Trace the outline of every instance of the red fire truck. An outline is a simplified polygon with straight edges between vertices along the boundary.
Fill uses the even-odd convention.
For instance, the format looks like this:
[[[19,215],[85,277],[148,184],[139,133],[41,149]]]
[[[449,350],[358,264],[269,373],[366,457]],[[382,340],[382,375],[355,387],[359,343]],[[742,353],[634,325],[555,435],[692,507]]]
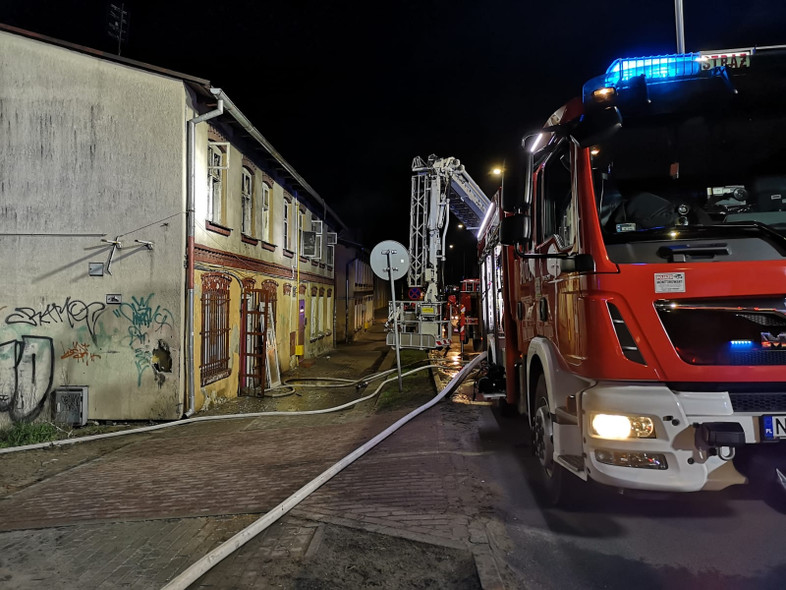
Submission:
[[[488,287],[492,354],[505,368],[507,405],[527,415],[551,500],[561,502],[585,479],[626,490],[681,492],[721,489],[746,482],[786,487],[786,212],[786,46],[615,60],[603,75],[585,84],[579,97],[568,102],[523,141],[525,190],[502,195],[498,245],[481,237],[485,281],[494,286],[495,265],[501,268],[502,291]]]

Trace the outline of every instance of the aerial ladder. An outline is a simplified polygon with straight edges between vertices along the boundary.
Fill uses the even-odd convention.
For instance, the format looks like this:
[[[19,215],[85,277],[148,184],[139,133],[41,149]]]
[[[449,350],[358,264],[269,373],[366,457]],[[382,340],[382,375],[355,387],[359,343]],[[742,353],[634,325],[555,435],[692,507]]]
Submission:
[[[479,233],[491,214],[492,202],[471,177],[456,157],[440,158],[432,154],[425,162],[419,157],[413,158],[412,167],[409,258],[410,264],[407,277],[410,294],[420,292],[422,299],[390,303],[387,340],[388,345],[395,345],[394,324],[399,327],[399,347],[425,350],[449,347],[451,340],[451,324],[444,311],[446,304],[442,299],[442,269],[445,258],[445,243],[450,211],[469,229]]]

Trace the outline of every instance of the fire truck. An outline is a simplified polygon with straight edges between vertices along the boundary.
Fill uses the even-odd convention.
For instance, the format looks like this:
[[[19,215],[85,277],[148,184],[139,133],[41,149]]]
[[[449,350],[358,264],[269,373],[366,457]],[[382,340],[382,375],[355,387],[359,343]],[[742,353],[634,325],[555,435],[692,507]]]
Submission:
[[[526,414],[550,501],[567,502],[588,481],[630,491],[687,492],[722,489],[740,483],[786,488],[786,152],[786,45],[615,60],[604,74],[584,84],[581,95],[565,104],[523,140],[523,191],[502,194],[498,223],[489,224],[480,242],[484,287],[484,322],[488,325],[490,356],[505,367],[505,406]]]

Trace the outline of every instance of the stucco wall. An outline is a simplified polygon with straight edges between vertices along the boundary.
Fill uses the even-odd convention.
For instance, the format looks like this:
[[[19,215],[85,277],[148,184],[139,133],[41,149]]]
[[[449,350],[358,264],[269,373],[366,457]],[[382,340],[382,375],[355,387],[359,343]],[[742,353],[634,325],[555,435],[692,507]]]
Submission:
[[[181,398],[184,289],[186,95],[183,82],[130,68],[0,31],[0,207],[1,227],[0,288],[0,427],[12,420],[32,419],[51,390],[62,385],[89,385],[89,419],[169,419],[179,417],[183,411]],[[103,264],[103,276],[89,276],[90,263]],[[98,236],[121,243],[107,269],[113,246]],[[152,243],[152,250],[136,240]]]

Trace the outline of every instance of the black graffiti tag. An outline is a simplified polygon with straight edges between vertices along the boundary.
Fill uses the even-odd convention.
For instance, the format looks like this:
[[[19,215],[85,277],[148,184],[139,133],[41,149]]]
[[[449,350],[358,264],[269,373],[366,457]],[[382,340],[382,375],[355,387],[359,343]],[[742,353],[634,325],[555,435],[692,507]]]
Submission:
[[[52,303],[48,304],[42,312],[30,307],[18,307],[6,317],[5,323],[10,325],[23,324],[33,327],[42,327],[50,324],[67,323],[73,328],[80,324],[85,325],[94,344],[96,344],[96,323],[107,307],[103,302],[96,301],[89,303],[67,297],[63,305]]]
[[[0,343],[0,412],[8,412],[12,421],[32,420],[39,414],[53,383],[54,355],[54,346],[51,338],[35,336],[23,336],[21,340],[12,340]]]

